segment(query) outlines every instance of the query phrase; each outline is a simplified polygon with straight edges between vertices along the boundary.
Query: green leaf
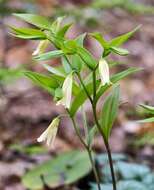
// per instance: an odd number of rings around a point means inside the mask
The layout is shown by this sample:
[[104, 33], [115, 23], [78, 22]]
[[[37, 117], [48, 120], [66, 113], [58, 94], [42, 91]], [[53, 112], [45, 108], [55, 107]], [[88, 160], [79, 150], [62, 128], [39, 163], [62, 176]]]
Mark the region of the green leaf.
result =
[[72, 68], [76, 70], [78, 72], [80, 72], [82, 68], [82, 67], [84, 64], [84, 63], [80, 57], [79, 55], [75, 54], [71, 56], [72, 64]]
[[56, 35], [57, 36], [61, 38], [63, 38], [68, 30], [72, 25], [72, 23], [70, 23], [65, 25], [61, 28], [60, 28]]
[[[131, 74], [135, 73], [142, 70], [142, 68], [139, 68], [132, 67], [128, 68], [129, 69], [123, 71], [116, 74], [111, 77], [111, 82], [115, 84], [116, 83], [122, 79], [126, 77]], [[101, 96], [111, 85], [108, 85], [100, 87], [99, 91], [97, 93], [96, 97], [96, 101], [98, 101]]]
[[97, 126], [96, 125], [92, 127], [88, 132], [87, 140], [87, 144], [90, 146], [92, 146], [92, 142], [93, 142], [95, 136], [98, 132]]
[[[70, 115], [73, 116], [74, 116], [74, 115], [82, 104], [84, 103], [87, 98], [87, 95], [84, 89], [81, 89], [77, 95], [76, 97], [75, 97], [70, 109]], [[86, 86], [86, 88], [90, 95], [93, 93], [93, 87], [92, 83], [88, 83]], [[100, 83], [100, 81], [97, 81], [96, 88], [98, 88]]]
[[144, 104], [140, 104], [141, 107], [144, 108], [144, 109], [152, 114], [154, 114], [154, 107], [152, 106], [146, 105]]
[[22, 181], [25, 187], [29, 189], [37, 190], [39, 189], [43, 189], [43, 182], [41, 179], [41, 175], [43, 178], [45, 183], [49, 188], [53, 188], [54, 189], [61, 186], [72, 184], [86, 175], [91, 171], [91, 166], [87, 152], [79, 151], [70, 151], [72, 152], [67, 152], [60, 155], [38, 166], [37, 166], [23, 176]]
[[66, 75], [64, 72], [64, 70], [63, 72], [61, 68], [63, 67], [53, 67], [46, 64], [42, 64], [42, 65], [45, 69], [53, 74], [57, 75], [58, 76], [65, 77]]
[[12, 14], [15, 16], [29, 23], [38, 27], [42, 29], [45, 29], [50, 30], [51, 25], [50, 21], [46, 18], [42, 16], [33, 14], [29, 14], [22, 13], [18, 14]]
[[55, 101], [57, 101], [63, 98], [63, 93], [61, 88], [57, 88], [55, 91], [54, 98]]
[[110, 46], [109, 44], [100, 33], [96, 32], [89, 34], [94, 38], [100, 43], [104, 50], [103, 53], [103, 57], [105, 57], [111, 53]]
[[[84, 63], [79, 55], [75, 54], [71, 56], [72, 65], [73, 69], [77, 70], [79, 73], [81, 71], [82, 67], [84, 64]], [[83, 34], [78, 36], [75, 40], [78, 45], [82, 47], [83, 47], [83, 43], [86, 36], [86, 33]]]
[[86, 36], [86, 33], [82, 33], [84, 34], [79, 35], [75, 40], [78, 45], [82, 47], [83, 47], [84, 40]]
[[67, 75], [68, 74], [71, 72], [72, 72], [72, 70], [70, 66], [66, 57], [64, 56], [62, 56], [62, 64]]
[[52, 32], [56, 34], [59, 30], [62, 22], [64, 20], [65, 16], [60, 16], [62, 17], [57, 17], [59, 18], [55, 19], [51, 26], [51, 28]]
[[52, 94], [53, 94], [55, 87], [56, 89], [59, 85], [57, 81], [53, 78], [49, 77], [45, 75], [30, 71], [23, 71], [22, 73], [29, 78], [36, 84], [40, 86], [45, 89]]
[[88, 67], [93, 70], [94, 69], [96, 68], [97, 64], [97, 62], [93, 57], [89, 51], [82, 47], [78, 46], [77, 49], [77, 53], [83, 61], [87, 66]]
[[154, 117], [150, 117], [150, 118], [145, 119], [137, 121], [137, 122], [141, 123], [145, 123], [154, 122]]
[[109, 43], [110, 46], [119, 46], [126, 42], [137, 30], [140, 30], [138, 29], [142, 26], [140, 25], [138, 26], [133, 30], [125, 34], [119, 36], [111, 40]]
[[[73, 102], [71, 107], [70, 112], [72, 116], [76, 113], [81, 105], [87, 100], [87, 96], [84, 90], [82, 89], [81, 89], [77, 96], [75, 98]], [[131, 74], [132, 74], [141, 70], [141, 68], [138, 68], [132, 67], [124, 71], [120, 72], [116, 74], [111, 77], [111, 82], [113, 83], [117, 83], [117, 82]], [[96, 101], [100, 100], [99, 99], [105, 91], [106, 91], [112, 86], [111, 84], [109, 85], [101, 86], [98, 91], [96, 95]], [[93, 93], [93, 87], [92, 89], [93, 84], [92, 82], [88, 82], [90, 83], [86, 84], [86, 88], [87, 88], [90, 95]], [[98, 88], [100, 84], [100, 80], [97, 80], [97, 88]]]
[[127, 62], [119, 61], [107, 60], [108, 63], [110, 68], [114, 67], [118, 65], [125, 65], [129, 63], [126, 61]]
[[77, 50], [77, 44], [75, 40], [66, 40], [63, 45], [62, 49], [65, 54], [75, 54]]
[[124, 56], [128, 55], [129, 53], [129, 51], [125, 49], [113, 46], [110, 47], [111, 52], [113, 52], [119, 55]]
[[98, 41], [104, 49], [108, 49], [109, 48], [109, 44], [108, 43], [99, 32], [93, 32], [95, 33], [90, 33], [90, 35]]
[[36, 56], [34, 56], [34, 60], [35, 59], [39, 61], [43, 61], [48, 60], [55, 58], [62, 57], [60, 56], [64, 55], [63, 51], [61, 50], [53, 50], [55, 51], [51, 51], [46, 53], [40, 54]]
[[119, 102], [119, 86], [118, 86], [113, 89], [111, 94], [106, 98], [103, 106], [101, 117], [101, 127], [102, 131], [106, 137], [107, 141], [110, 135], [111, 129], [116, 118], [118, 110]]
[[[62, 76], [62, 72], [61, 74], [62, 70], [60, 69], [59, 69], [48, 66], [47, 70], [51, 72], [52, 73], [56, 73], [52, 75], [52, 78], [56, 80], [57, 81], [58, 81], [60, 87], [61, 87], [66, 77], [67, 76]], [[79, 91], [80, 91], [80, 87], [78, 85], [74, 80], [73, 82], [72, 91], [74, 96], [78, 95]]]
[[19, 38], [26, 39], [35, 39], [35, 40], [37, 39], [42, 40], [47, 38], [45, 34], [41, 31], [36, 29], [28, 28], [19, 28], [11, 26], [9, 26], [11, 30], [12, 33], [11, 34]]

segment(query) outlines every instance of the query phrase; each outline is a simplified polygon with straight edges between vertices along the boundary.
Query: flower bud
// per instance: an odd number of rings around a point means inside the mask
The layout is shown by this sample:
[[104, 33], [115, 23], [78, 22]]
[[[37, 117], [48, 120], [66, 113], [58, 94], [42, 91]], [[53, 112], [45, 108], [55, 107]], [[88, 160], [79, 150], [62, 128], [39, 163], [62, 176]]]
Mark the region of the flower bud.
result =
[[63, 96], [61, 100], [58, 101], [56, 105], [63, 105], [64, 107], [69, 109], [71, 104], [72, 89], [73, 78], [72, 73], [68, 75], [64, 81], [62, 88], [62, 92]]
[[40, 41], [40, 42], [37, 47], [36, 50], [31, 54], [34, 56], [44, 53], [44, 52], [46, 49], [49, 43], [49, 41], [47, 40], [44, 40]]
[[49, 146], [53, 146], [57, 133], [60, 120], [59, 117], [56, 117], [51, 123], [49, 126], [41, 135], [37, 140], [39, 142], [46, 141], [46, 144]]
[[103, 85], [109, 84], [110, 82], [109, 67], [107, 61], [105, 59], [101, 58], [99, 62], [99, 72], [102, 84]]

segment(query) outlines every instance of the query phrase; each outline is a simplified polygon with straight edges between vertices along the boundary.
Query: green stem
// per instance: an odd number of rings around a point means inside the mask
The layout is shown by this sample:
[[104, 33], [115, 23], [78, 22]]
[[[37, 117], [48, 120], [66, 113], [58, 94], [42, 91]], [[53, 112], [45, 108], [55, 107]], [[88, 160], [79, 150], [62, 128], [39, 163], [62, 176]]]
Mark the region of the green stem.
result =
[[[92, 167], [96, 181], [98, 188], [98, 190], [101, 190], [100, 182], [99, 177], [97, 170], [95, 166], [95, 163], [93, 159], [91, 150], [89, 146], [85, 143], [81, 136], [75, 121], [74, 117], [71, 117], [70, 115], [71, 121], [72, 119], [73, 126], [79, 139], [80, 139], [81, 144], [82, 143], [86, 150], [87, 150], [91, 165], [92, 165]], [[69, 113], [69, 112], [67, 109], [68, 113]]]
[[83, 124], [84, 127], [85, 137], [87, 140], [88, 134], [88, 126], [86, 117], [86, 113], [85, 113], [83, 105], [82, 104], [81, 110], [82, 108], [82, 115], [84, 126]]
[[116, 187], [116, 180], [114, 172], [112, 157], [110, 147], [108, 142], [103, 132], [102, 131], [101, 127], [98, 121], [96, 110], [96, 103], [95, 99], [96, 95], [96, 72], [94, 69], [93, 74], [93, 100], [91, 97], [89, 94], [89, 93], [86, 88], [81, 78], [80, 74], [78, 74], [78, 77], [87, 95], [87, 96], [89, 99], [91, 103], [94, 117], [95, 122], [98, 129], [101, 135], [105, 145], [105, 147], [107, 151], [108, 158], [111, 172], [112, 182], [113, 186], [113, 190], [114, 190], [118, 189]]
[[86, 151], [88, 147], [84, 140], [82, 138], [79, 131], [75, 121], [74, 117], [71, 117], [70, 115], [74, 128], [76, 133], [80, 141], [86, 149]]
[[111, 173], [112, 178], [113, 190], [114, 190], [118, 189], [116, 187], [116, 180], [114, 170], [112, 156], [110, 148], [108, 141], [105, 136], [98, 121], [96, 110], [96, 99], [95, 101], [96, 95], [96, 71], [93, 71], [93, 102], [92, 106], [94, 118], [95, 120], [95, 122], [100, 133], [104, 142], [107, 152], [109, 162]]
[[95, 102], [96, 92], [96, 71], [94, 69], [93, 74], [93, 102]]
[[94, 174], [96, 181], [98, 189], [99, 190], [101, 190], [100, 180], [99, 177], [98, 172], [96, 168], [95, 163], [93, 158], [91, 149], [87, 148], [89, 149], [87, 149], [90, 160]]
[[103, 139], [105, 146], [105, 147], [107, 151], [108, 158], [111, 172], [112, 182], [113, 186], [113, 190], [114, 190], [118, 189], [116, 187], [116, 180], [114, 170], [112, 156], [109, 144], [104, 134], [101, 129], [101, 127], [98, 121], [97, 116], [96, 110], [96, 106], [95, 104], [91, 107], [93, 107], [93, 111], [95, 122], [100, 133]]
[[86, 87], [83, 82], [81, 77], [79, 73], [76, 72], [77, 75], [82, 86], [85, 91], [87, 96], [89, 99], [92, 105], [93, 101]]

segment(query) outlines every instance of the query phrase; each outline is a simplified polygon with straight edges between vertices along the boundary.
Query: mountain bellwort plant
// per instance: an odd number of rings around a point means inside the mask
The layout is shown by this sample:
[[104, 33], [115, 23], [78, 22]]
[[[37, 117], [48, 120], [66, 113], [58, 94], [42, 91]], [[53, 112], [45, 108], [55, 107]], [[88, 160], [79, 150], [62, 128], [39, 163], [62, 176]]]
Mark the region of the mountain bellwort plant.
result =
[[[120, 90], [119, 81], [123, 79], [129, 75], [141, 70], [140, 68], [130, 67], [122, 71], [112, 75], [110, 73], [110, 68], [115, 67], [118, 63], [111, 64], [108, 58], [109, 54], [116, 54], [121, 56], [125, 56], [129, 54], [127, 50], [120, 47], [122, 45], [140, 28], [138, 26], [133, 30], [125, 34], [123, 34], [107, 42], [100, 33], [96, 32], [87, 34], [85, 33], [80, 35], [73, 39], [69, 39], [66, 37], [66, 33], [73, 23], [62, 24], [64, 17], [61, 17], [52, 22], [48, 19], [42, 16], [31, 14], [14, 14], [14, 16], [19, 18], [34, 26], [33, 28], [19, 28], [14, 26], [10, 26], [10, 33], [14, 36], [23, 39], [34, 40], [38, 40], [38, 46], [32, 55], [35, 61], [41, 61], [50, 60], [58, 57], [61, 63], [54, 67], [44, 63], [42, 66], [50, 73], [47, 75], [26, 70], [25, 69], [22, 73], [50, 93], [57, 106], [62, 105], [66, 109], [66, 114], [60, 115], [54, 119], [46, 130], [41, 135], [37, 140], [39, 142], [46, 141], [47, 145], [49, 146], [53, 145], [59, 126], [60, 118], [67, 115], [71, 120], [77, 136], [88, 154], [96, 180], [98, 188], [98, 190], [101, 190], [99, 173], [96, 167], [92, 151], [92, 144], [96, 134], [100, 134], [105, 145], [111, 172], [113, 190], [116, 190], [116, 179], [113, 164], [109, 141], [112, 127], [117, 115], [119, 103]], [[84, 41], [87, 35], [100, 43], [102, 47], [101, 57], [97, 60], [84, 45]], [[94, 127], [89, 127], [87, 124], [86, 114], [84, 110], [84, 104], [88, 100], [90, 102], [94, 120]], [[78, 123], [76, 121], [76, 113], [81, 110], [83, 117], [83, 125], [85, 133], [81, 134]], [[98, 109], [97, 104], [103, 95], [105, 98], [102, 108], [101, 114], [97, 114]], [[46, 52], [46, 48], [50, 45], [54, 46], [54, 50]]]

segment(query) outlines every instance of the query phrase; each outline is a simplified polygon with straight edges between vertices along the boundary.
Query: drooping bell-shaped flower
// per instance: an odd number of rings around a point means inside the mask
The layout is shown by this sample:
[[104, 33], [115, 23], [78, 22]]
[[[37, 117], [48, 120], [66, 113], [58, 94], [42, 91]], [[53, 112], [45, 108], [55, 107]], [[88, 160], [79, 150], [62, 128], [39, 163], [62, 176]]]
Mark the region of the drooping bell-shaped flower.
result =
[[72, 73], [68, 75], [64, 81], [62, 88], [62, 92], [63, 96], [62, 99], [59, 100], [56, 105], [63, 105], [64, 107], [69, 109], [71, 104], [72, 90], [73, 77]]
[[101, 58], [99, 62], [99, 66], [98, 66], [99, 68], [99, 72], [102, 84], [103, 85], [110, 84], [110, 80], [109, 67], [107, 61], [103, 58]]
[[32, 54], [34, 56], [44, 53], [44, 52], [46, 49], [49, 43], [49, 41], [47, 40], [41, 40], [38, 45], [36, 49]]
[[53, 146], [57, 133], [60, 120], [59, 117], [56, 117], [51, 123], [49, 126], [41, 135], [37, 140], [39, 142], [47, 141], [46, 142], [46, 144], [49, 146]]

